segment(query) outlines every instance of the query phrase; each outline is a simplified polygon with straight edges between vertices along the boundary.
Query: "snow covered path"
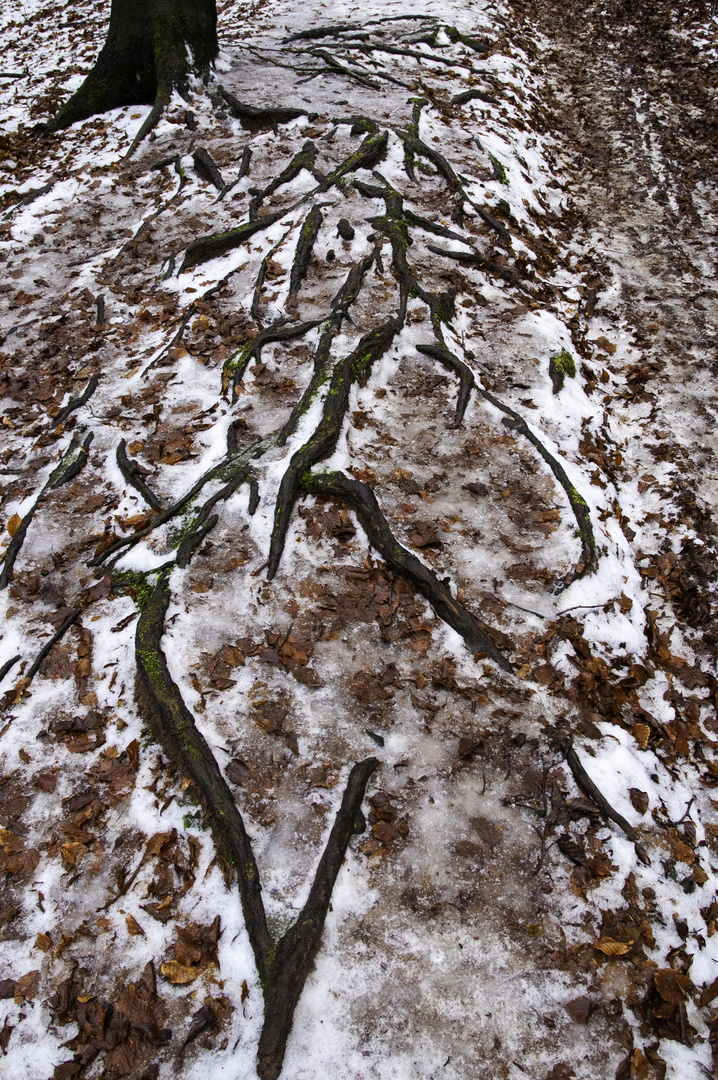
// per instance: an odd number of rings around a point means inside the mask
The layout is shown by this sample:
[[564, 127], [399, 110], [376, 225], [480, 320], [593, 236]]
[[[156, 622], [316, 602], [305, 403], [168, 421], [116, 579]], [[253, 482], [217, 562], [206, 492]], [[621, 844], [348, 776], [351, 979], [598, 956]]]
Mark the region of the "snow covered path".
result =
[[[28, 130], [78, 84], [104, 35], [104, 7], [7, 2], [0, 69], [26, 74], [0, 83], [5, 122], [0, 190], [2, 486], [5, 554], [0, 645], [0, 849], [0, 1042], [8, 1075], [24, 1079], [254, 1077], [263, 998], [236, 886], [190, 762], [173, 758], [149, 700], [176, 687], [238, 803], [258, 863], [270, 933], [280, 936], [302, 908], [354, 762], [379, 758], [364, 804], [369, 830], [353, 840], [335, 886], [316, 962], [296, 1011], [282, 1077], [606, 1080], [615, 1076], [692, 1080], [712, 1075], [718, 999], [718, 731], [715, 668], [715, 224], [707, 79], [715, 67], [716, 21], [710, 8], [676, 24], [611, 4], [495, 3], [363, 5], [269, 3], [220, 7], [221, 54], [214, 84], [173, 105], [132, 159], [123, 158], [148, 109], [123, 109], [42, 141]], [[167, 675], [143, 644], [149, 599], [167, 580], [171, 595], [161, 628]]]

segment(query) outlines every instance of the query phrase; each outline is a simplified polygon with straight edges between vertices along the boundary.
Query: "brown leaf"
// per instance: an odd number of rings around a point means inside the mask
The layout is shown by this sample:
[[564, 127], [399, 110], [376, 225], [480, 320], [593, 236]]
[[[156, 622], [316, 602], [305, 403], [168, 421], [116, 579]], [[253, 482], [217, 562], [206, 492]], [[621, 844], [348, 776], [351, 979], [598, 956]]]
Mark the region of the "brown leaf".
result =
[[710, 984], [702, 989], [700, 1000], [700, 1007], [704, 1007], [712, 1003], [718, 995], [718, 977]]
[[234, 784], [240, 786], [248, 782], [251, 776], [250, 770], [244, 761], [237, 759], [233, 759], [227, 766], [225, 771], [228, 780]]
[[61, 845], [60, 850], [64, 868], [68, 871], [76, 868], [78, 862], [88, 851], [87, 845], [74, 841]]
[[144, 857], [147, 858], [158, 855], [166, 845], [176, 839], [176, 829], [169, 832], [155, 834], [148, 840]]
[[372, 828], [372, 835], [382, 843], [387, 844], [396, 840], [401, 834], [397, 826], [392, 823], [385, 821], [378, 821]]
[[593, 1005], [589, 998], [583, 994], [566, 1003], [564, 1008], [573, 1019], [581, 1023], [586, 1023], [589, 1019], [593, 1010]]
[[21, 517], [16, 513], [10, 517], [7, 523], [6, 528], [11, 538], [14, 536], [21, 523]]
[[85, 591], [83, 597], [87, 603], [91, 603], [109, 596], [111, 589], [112, 581], [110, 577], [106, 575], [97, 583]]
[[129, 760], [130, 765], [133, 771], [137, 771], [139, 767], [139, 741], [135, 739], [128, 744], [125, 750]]
[[218, 915], [210, 925], [205, 925], [190, 923], [183, 927], [177, 927], [176, 932], [177, 936], [174, 948], [174, 957], [179, 964], [188, 968], [197, 965], [202, 968], [211, 963], [218, 964], [217, 949], [220, 933], [220, 918]]
[[47, 793], [51, 793], [55, 791], [57, 783], [57, 775], [51, 771], [47, 770], [36, 773], [33, 782], [35, 787], [39, 790]]
[[42, 952], [47, 953], [51, 952], [53, 945], [52, 940], [49, 934], [40, 932], [37, 936], [34, 947], [41, 950]]
[[186, 966], [175, 961], [171, 961], [161, 964], [160, 968], [161, 972], [165, 978], [174, 985], [185, 985], [194, 981], [198, 974], [197, 969], [193, 966]]
[[107, 1053], [104, 1062], [104, 1068], [109, 1077], [123, 1077], [133, 1072], [139, 1064], [141, 1059], [141, 1049], [132, 1038], [128, 1038], [118, 1046]]
[[589, 861], [584, 847], [577, 839], [570, 834], [567, 833], [560, 836], [558, 840], [558, 846], [562, 853], [577, 866], [585, 867], [589, 865]]
[[629, 797], [634, 808], [642, 815], [647, 812], [649, 805], [649, 798], [646, 792], [636, 788], [629, 788]]
[[140, 905], [143, 910], [154, 919], [160, 922], [164, 925], [173, 917], [173, 913], [171, 909], [172, 898], [168, 896], [162, 903], [158, 903], [152, 902]]
[[576, 1075], [574, 1070], [564, 1062], [558, 1062], [546, 1075], [545, 1080], [575, 1080]]
[[24, 838], [7, 829], [3, 828], [0, 831], [0, 846], [7, 855], [20, 853], [24, 848]]
[[0, 1031], [0, 1050], [2, 1050], [3, 1055], [6, 1055], [9, 1042], [14, 1026], [8, 1023], [8, 1017], [5, 1017], [3, 1027]]
[[378, 679], [369, 672], [361, 670], [356, 672], [348, 681], [348, 685], [355, 696], [365, 703], [372, 703], [379, 700], [385, 700], [393, 697], [393, 692], [389, 688], [382, 686]]
[[15, 991], [15, 1004], [20, 1005], [24, 999], [32, 1001], [36, 995], [40, 985], [41, 973], [39, 970], [32, 970], [19, 978], [16, 982]]
[[654, 982], [657, 990], [663, 1000], [672, 1005], [680, 1005], [686, 998], [687, 992], [693, 986], [690, 978], [670, 968], [656, 970], [654, 977]]
[[131, 936], [146, 936], [144, 930], [131, 913], [127, 913], [125, 920], [128, 932]]
[[598, 942], [594, 944], [594, 948], [600, 951], [607, 956], [617, 956], [624, 955], [629, 952], [633, 944], [633, 941], [625, 942], [621, 942], [609, 937], [602, 937]]
[[461, 737], [459, 741], [458, 753], [460, 758], [467, 759], [471, 757], [481, 744], [481, 741], [474, 738]]
[[691, 865], [695, 862], [695, 853], [692, 848], [685, 843], [676, 829], [670, 829], [668, 839], [671, 855], [675, 860]]
[[316, 670], [309, 666], [299, 666], [291, 668], [292, 672], [295, 679], [301, 683], [311, 686], [319, 686], [323, 685], [322, 681]]

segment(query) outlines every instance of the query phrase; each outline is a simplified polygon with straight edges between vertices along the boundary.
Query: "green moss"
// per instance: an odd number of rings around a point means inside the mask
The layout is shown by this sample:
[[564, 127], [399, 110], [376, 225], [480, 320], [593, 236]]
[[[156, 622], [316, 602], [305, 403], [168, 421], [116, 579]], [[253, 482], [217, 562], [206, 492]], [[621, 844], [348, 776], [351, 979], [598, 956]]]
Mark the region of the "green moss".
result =
[[573, 378], [576, 376], [576, 371], [575, 362], [573, 356], [565, 348], [553, 358], [555, 364], [558, 370], [562, 372], [565, 376]]
[[505, 168], [501, 161], [489, 152], [489, 158], [492, 164], [494, 172], [493, 178], [503, 185], [508, 186], [509, 183]]
[[137, 649], [137, 654], [148, 677], [155, 687], [164, 680], [164, 673], [158, 652], [153, 648], [144, 648], [140, 646]]
[[186, 538], [195, 532], [197, 525], [197, 520], [199, 511], [191, 508], [195, 502], [194, 498], [187, 505], [177, 524], [172, 527], [168, 530], [168, 537], [171, 550], [177, 549]]
[[151, 599], [154, 591], [155, 581], [150, 581], [150, 577], [155, 576], [138, 571], [126, 570], [112, 575], [112, 590], [116, 593], [129, 593], [135, 601], [140, 611], [143, 611]]
[[198, 829], [201, 831], [206, 831], [208, 827], [205, 821], [201, 810], [198, 810], [193, 813], [185, 814], [183, 817], [183, 825], [186, 830], [193, 828]]
[[587, 509], [588, 509], [588, 505], [586, 502], [573, 485], [570, 485], [570, 491], [571, 497], [573, 502]]
[[576, 366], [573, 356], [564, 348], [560, 353], [555, 355], [550, 359], [549, 366], [549, 374], [552, 381], [554, 394], [558, 394], [563, 387], [564, 383], [566, 377], [575, 378], [576, 374]]

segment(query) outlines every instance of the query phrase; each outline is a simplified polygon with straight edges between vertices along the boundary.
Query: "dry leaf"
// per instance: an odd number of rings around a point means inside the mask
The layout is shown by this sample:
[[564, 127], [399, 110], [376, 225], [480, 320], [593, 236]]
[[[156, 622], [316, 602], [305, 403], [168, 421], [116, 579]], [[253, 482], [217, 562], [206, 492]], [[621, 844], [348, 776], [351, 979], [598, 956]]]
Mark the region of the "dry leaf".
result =
[[651, 730], [649, 726], [645, 724], [638, 723], [633, 726], [632, 732], [640, 749], [644, 750], [647, 748]]
[[687, 992], [692, 986], [691, 978], [677, 971], [667, 968], [656, 971], [654, 975], [655, 986], [663, 1000], [673, 1005], [680, 1005], [686, 998]]
[[46, 933], [40, 932], [37, 936], [34, 947], [37, 948], [46, 953], [50, 952], [52, 950], [53, 944], [50, 936]]
[[88, 849], [84, 844], [73, 841], [61, 845], [60, 850], [64, 867], [67, 870], [75, 869], [79, 860], [87, 853]]
[[171, 961], [161, 964], [160, 968], [162, 975], [166, 978], [174, 985], [184, 985], [193, 982], [197, 976], [197, 969], [193, 966], [185, 966], [175, 961]]
[[19, 978], [16, 982], [15, 987], [15, 1004], [20, 1005], [24, 999], [32, 1001], [36, 995], [39, 987], [41, 975], [40, 970], [32, 970]]
[[14, 536], [21, 523], [21, 517], [16, 513], [10, 517], [7, 523], [6, 528], [11, 538]]
[[131, 913], [128, 913], [125, 920], [128, 932], [131, 936], [146, 936], [144, 930]]
[[24, 838], [7, 829], [3, 828], [0, 831], [0, 845], [6, 854], [10, 855], [20, 852], [24, 849]]
[[602, 937], [593, 947], [607, 955], [607, 956], [624, 955], [629, 952], [633, 944], [633, 941], [625, 942], [621, 942], [609, 937]]

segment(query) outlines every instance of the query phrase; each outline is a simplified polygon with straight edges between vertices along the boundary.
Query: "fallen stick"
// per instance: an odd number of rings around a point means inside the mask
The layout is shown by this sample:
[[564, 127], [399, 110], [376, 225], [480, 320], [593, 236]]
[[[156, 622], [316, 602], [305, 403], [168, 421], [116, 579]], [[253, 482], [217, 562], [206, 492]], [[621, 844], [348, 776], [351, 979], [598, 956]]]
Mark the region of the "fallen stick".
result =
[[638, 844], [639, 837], [636, 831], [625, 818], [614, 809], [587, 773], [571, 743], [568, 748], [566, 755], [566, 759], [576, 782], [580, 789], [596, 804], [603, 815], [619, 826], [629, 840]]

